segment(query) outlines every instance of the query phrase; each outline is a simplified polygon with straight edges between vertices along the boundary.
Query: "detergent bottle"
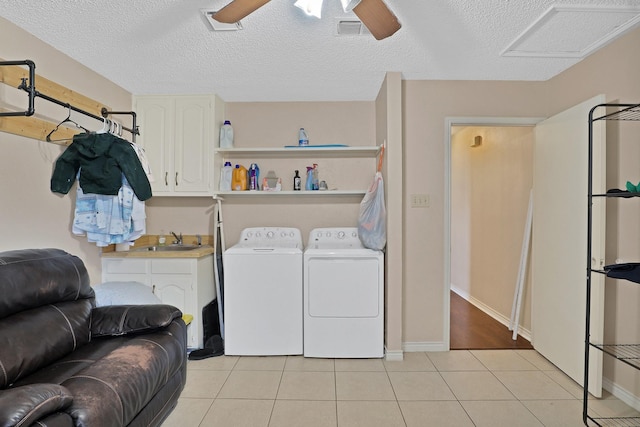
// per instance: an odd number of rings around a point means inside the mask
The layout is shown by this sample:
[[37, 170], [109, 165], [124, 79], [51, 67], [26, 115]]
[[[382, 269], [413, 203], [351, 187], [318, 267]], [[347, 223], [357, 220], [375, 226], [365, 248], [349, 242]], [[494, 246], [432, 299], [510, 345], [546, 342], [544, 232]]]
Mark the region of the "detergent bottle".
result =
[[233, 171], [232, 180], [232, 191], [242, 191], [247, 190], [248, 186], [247, 185], [247, 170], [243, 165], [236, 164]]
[[221, 176], [219, 186], [219, 191], [231, 191], [232, 187], [232, 183], [233, 167], [231, 166], [231, 162], [227, 161], [221, 171]]
[[259, 186], [259, 175], [260, 173], [258, 165], [256, 163], [252, 163], [250, 166], [249, 171], [249, 190], [253, 190], [256, 191], [260, 189]]
[[220, 137], [219, 144], [220, 148], [233, 148], [234, 144], [234, 133], [233, 129], [229, 120], [225, 120], [223, 124], [220, 129]]

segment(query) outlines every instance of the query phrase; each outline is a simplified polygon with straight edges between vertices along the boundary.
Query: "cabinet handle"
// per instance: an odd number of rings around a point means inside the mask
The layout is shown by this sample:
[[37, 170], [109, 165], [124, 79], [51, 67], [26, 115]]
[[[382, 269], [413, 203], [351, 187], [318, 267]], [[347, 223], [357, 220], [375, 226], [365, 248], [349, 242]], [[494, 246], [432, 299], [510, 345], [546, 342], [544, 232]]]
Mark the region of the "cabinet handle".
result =
[[178, 186], [178, 172], [176, 172], [175, 175], [175, 186]]
[[154, 285], [152, 285], [152, 292], [155, 296], [155, 290], [156, 286]]
[[165, 172], [165, 186], [168, 186], [168, 172]]

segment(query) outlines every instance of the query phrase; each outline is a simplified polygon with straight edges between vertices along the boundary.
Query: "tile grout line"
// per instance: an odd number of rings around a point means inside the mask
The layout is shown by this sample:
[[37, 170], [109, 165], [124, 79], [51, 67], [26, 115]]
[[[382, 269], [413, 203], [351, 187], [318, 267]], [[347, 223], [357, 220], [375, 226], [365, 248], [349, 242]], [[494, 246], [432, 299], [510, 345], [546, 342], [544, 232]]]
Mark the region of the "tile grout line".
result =
[[[521, 399], [517, 396], [515, 394], [510, 388], [500, 380], [493, 370], [489, 370], [493, 376], [497, 381], [501, 384], [512, 394], [516, 401], [544, 427], [545, 425], [543, 421], [536, 416], [527, 405], [525, 405]], [[526, 371], [529, 372], [543, 372], [539, 368], [516, 351], [512, 350], [513, 354], [515, 354], [536, 368], [536, 371]], [[505, 370], [499, 372], [521, 372], [518, 370], [513, 370], [509, 371]]]
[[284, 370], [286, 366], [286, 362], [288, 359], [288, 355], [287, 357], [281, 371], [280, 372], [280, 381], [278, 382], [278, 386], [274, 398], [268, 420], [267, 425], [268, 427], [271, 423], [271, 422], [276, 403], [278, 399], [279, 390], [281, 386], [284, 373]]
[[404, 414], [400, 405], [396, 391], [390, 376], [386, 365], [385, 365], [383, 361], [383, 367], [392, 390], [394, 394], [396, 404], [400, 413], [405, 427], [407, 427], [407, 422]]

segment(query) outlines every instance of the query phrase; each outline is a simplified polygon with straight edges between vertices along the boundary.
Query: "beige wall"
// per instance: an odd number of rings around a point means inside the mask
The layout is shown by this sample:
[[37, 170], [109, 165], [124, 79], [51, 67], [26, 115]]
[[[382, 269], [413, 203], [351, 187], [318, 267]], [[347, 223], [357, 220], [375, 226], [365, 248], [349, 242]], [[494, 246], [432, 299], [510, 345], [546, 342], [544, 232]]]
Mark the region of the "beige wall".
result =
[[[533, 127], [509, 127], [466, 126], [452, 128], [451, 191], [451, 287], [458, 293], [487, 308], [503, 322], [510, 318], [520, 261], [521, 249], [533, 176]], [[529, 308], [531, 302], [524, 297], [519, 325], [527, 331], [531, 328]], [[482, 145], [470, 148], [476, 136], [482, 137]], [[530, 292], [531, 285], [525, 281], [525, 295]]]
[[[603, 92], [608, 102], [640, 102], [640, 57], [637, 53], [640, 45], [640, 28], [636, 30], [549, 82], [549, 89], [554, 93], [562, 93], [563, 106], [574, 104], [579, 100]], [[607, 122], [607, 188], [624, 188], [627, 180], [637, 183], [640, 179], [640, 123]], [[638, 285], [619, 281], [617, 287], [608, 282], [605, 294], [605, 341], [640, 343], [640, 294]], [[640, 203], [636, 200], [607, 203], [607, 225], [606, 262], [613, 263], [617, 259], [629, 262], [637, 262], [640, 258], [640, 225], [638, 219], [640, 215]], [[623, 388], [640, 393], [640, 378], [638, 372], [621, 363], [616, 363], [605, 357], [605, 376]]]
[[[0, 237], [0, 250], [39, 247], [54, 247], [61, 248], [81, 257], [86, 263], [93, 283], [100, 283], [99, 250], [92, 244], [87, 243], [85, 238], [73, 236], [70, 232], [75, 196], [54, 194], [49, 189], [51, 175], [54, 162], [64, 149], [60, 146], [0, 132], [0, 169], [2, 176], [0, 183]], [[0, 58], [8, 60], [33, 60], [36, 65], [36, 73], [87, 96], [104, 103], [114, 109], [129, 110], [131, 105], [130, 94], [87, 68], [73, 61], [0, 17]], [[45, 114], [53, 120], [63, 121], [68, 111], [39, 98], [36, 102], [36, 114]], [[89, 118], [85, 123], [97, 129], [101, 127], [101, 123]], [[0, 84], [0, 98], [4, 99], [3, 93], [7, 94], [9, 89]], [[72, 116], [82, 121], [80, 114]]]
[[[298, 128], [305, 127], [312, 145], [331, 144], [345, 144], [353, 146], [372, 146], [376, 145], [375, 126], [375, 107], [373, 102], [302, 102], [244, 103], [226, 103], [226, 119], [230, 120], [234, 129], [234, 146], [239, 147], [282, 147], [286, 145], [297, 145]], [[236, 243], [243, 228], [263, 226], [287, 226], [300, 228], [306, 245], [309, 233], [314, 227], [356, 226], [359, 204], [362, 196], [345, 196], [322, 198], [314, 197], [242, 199], [227, 198], [223, 203], [224, 228], [227, 247]], [[243, 164], [247, 169], [252, 162], [257, 162], [262, 176], [272, 169], [282, 180], [284, 190], [292, 190], [294, 170], [299, 170], [304, 183], [307, 166], [318, 163], [320, 180], [326, 180], [329, 188], [346, 189], [367, 188], [374, 176], [376, 164], [374, 158], [343, 158], [314, 156], [281, 158], [277, 156], [233, 158], [232, 164]]]
[[[637, 48], [640, 44], [640, 29], [636, 29], [547, 82], [429, 81], [405, 81], [403, 95], [405, 159], [405, 195], [424, 192], [430, 195], [431, 205], [427, 210], [405, 209], [405, 250], [404, 343], [439, 343], [445, 341], [443, 324], [444, 258], [443, 248], [444, 208], [444, 126], [446, 117], [548, 117], [599, 93], [604, 93], [609, 101], [640, 102], [640, 58], [637, 54]], [[617, 291], [608, 288], [606, 296], [608, 315], [605, 324], [606, 337], [628, 338], [629, 343], [639, 340], [637, 308], [640, 300], [635, 286], [624, 285]], [[608, 178], [613, 186], [623, 186], [627, 179], [638, 179], [639, 144], [621, 150], [616, 140], [619, 135], [638, 142], [638, 127], [633, 124], [608, 124]], [[616, 234], [609, 236], [608, 261], [619, 257], [637, 260], [640, 256], [637, 239], [625, 246], [619, 243], [636, 228], [638, 215], [631, 213], [623, 225], [616, 217], [608, 228]], [[633, 390], [636, 380], [629, 380], [625, 366], [606, 363], [605, 376]]]
[[385, 191], [387, 238], [385, 257], [385, 335], [386, 357], [391, 360], [398, 360], [402, 358], [402, 340], [404, 292], [404, 225], [402, 220], [403, 216], [403, 170], [402, 166], [403, 152], [402, 121], [402, 86], [400, 73], [388, 73], [376, 100], [376, 131], [377, 145], [384, 145], [386, 149], [384, 153], [383, 174], [385, 185]]
[[406, 232], [405, 237], [405, 282], [404, 341], [419, 348], [421, 342], [426, 348], [431, 344], [445, 343], [448, 338], [444, 336], [444, 272], [445, 194], [445, 117], [539, 117], [550, 115], [550, 107], [545, 101], [545, 82], [507, 82], [405, 81], [403, 97], [404, 123], [404, 157], [405, 183], [404, 194], [427, 193], [430, 197], [430, 207], [426, 209], [406, 209], [404, 219]]

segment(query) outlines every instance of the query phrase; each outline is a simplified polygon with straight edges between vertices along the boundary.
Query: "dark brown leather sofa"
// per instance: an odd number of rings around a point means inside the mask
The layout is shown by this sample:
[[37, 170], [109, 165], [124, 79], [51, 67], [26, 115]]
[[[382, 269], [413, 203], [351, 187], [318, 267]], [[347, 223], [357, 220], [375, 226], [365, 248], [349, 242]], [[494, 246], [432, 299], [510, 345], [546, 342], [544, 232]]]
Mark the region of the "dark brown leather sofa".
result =
[[167, 305], [95, 307], [94, 295], [85, 266], [80, 259], [59, 249], [34, 249], [0, 252], [0, 426], [46, 426], [51, 427], [74, 426], [94, 427], [121, 426], [158, 426], [173, 409], [186, 381], [186, 327], [177, 308]]

